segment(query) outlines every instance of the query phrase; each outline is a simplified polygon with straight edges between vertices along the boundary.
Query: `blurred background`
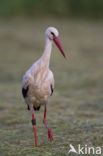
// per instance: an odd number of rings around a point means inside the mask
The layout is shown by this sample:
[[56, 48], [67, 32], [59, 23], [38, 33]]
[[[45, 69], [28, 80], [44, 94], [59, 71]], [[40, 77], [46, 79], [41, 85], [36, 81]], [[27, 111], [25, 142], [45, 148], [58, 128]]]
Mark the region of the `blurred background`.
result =
[[[35, 155], [38, 156], [61, 156], [68, 155], [69, 145], [71, 142], [76, 148], [78, 144], [92, 146], [98, 146], [103, 147], [103, 72], [103, 0], [51, 0], [53, 1], [45, 0], [0, 0], [0, 156], [29, 156]], [[67, 61], [63, 58], [54, 44], [53, 45], [50, 67], [54, 74], [55, 80], [55, 91], [49, 102], [48, 107], [47, 120], [54, 133], [54, 140], [52, 143], [48, 141], [47, 133], [42, 123], [44, 107], [37, 113], [36, 111], [37, 125], [38, 149], [34, 151], [34, 142], [31, 121], [31, 113], [27, 110], [22, 98], [21, 92], [22, 78], [26, 70], [41, 56], [44, 49], [45, 41], [45, 29], [49, 26], [54, 26], [59, 30], [61, 43], [67, 56]]]
[[101, 0], [88, 0], [84, 1], [80, 0], [76, 1], [77, 0], [51, 0], [53, 1], [45, 0], [14, 0], [16, 1], [11, 0], [7, 1], [8, 0], [1, 0], [0, 5], [0, 16], [8, 18], [9, 17], [22, 17], [20, 16], [35, 18], [33, 17], [42, 16], [50, 16], [62, 18], [84, 18], [99, 19], [103, 18], [103, 1]]

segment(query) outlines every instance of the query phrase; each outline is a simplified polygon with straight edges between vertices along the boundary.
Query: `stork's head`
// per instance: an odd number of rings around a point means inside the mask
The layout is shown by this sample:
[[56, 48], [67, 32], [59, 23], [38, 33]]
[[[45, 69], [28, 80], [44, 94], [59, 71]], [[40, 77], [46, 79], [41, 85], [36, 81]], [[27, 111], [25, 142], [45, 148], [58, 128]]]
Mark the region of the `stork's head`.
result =
[[48, 37], [51, 41], [52, 39], [57, 46], [64, 57], [66, 58], [65, 54], [62, 47], [58, 37], [59, 35], [59, 33], [57, 29], [53, 27], [48, 27], [46, 30], [45, 34], [47, 38]]
[[51, 40], [53, 40], [54, 36], [57, 37], [58, 37], [59, 33], [57, 29], [53, 27], [48, 27], [46, 30], [45, 35], [46, 33], [46, 37], [47, 37]]

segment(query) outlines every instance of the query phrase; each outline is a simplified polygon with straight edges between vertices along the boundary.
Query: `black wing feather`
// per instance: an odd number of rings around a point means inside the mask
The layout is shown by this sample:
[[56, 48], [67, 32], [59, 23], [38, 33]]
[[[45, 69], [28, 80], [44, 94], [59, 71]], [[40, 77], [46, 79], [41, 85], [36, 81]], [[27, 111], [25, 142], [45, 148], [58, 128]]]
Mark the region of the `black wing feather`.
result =
[[54, 90], [52, 84], [51, 86], [51, 92], [50, 96], [52, 96]]
[[28, 89], [29, 91], [29, 86], [25, 87], [27, 88], [22, 88], [22, 94], [25, 99], [27, 97]]

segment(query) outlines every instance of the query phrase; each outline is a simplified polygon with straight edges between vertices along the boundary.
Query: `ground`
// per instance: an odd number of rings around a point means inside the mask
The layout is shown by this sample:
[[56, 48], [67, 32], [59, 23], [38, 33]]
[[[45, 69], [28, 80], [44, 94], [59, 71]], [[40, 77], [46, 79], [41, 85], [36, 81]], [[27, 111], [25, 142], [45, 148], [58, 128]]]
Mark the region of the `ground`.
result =
[[[67, 155], [73, 156], [77, 154], [68, 154], [69, 148], [69, 144], [71, 144], [77, 149], [78, 144], [91, 146], [95, 147], [99, 146], [103, 148], [103, 77], [103, 22], [97, 21], [99, 22], [91, 21], [87, 22], [83, 21], [59, 20], [55, 19], [43, 19], [39, 20], [35, 19], [31, 20], [20, 20], [16, 19], [11, 21], [1, 21], [0, 24], [0, 156], [69, 156]], [[27, 110], [26, 106], [23, 101], [21, 93], [22, 77], [25, 72], [32, 64], [35, 61], [41, 56], [44, 48], [45, 39], [44, 32], [48, 26], [53, 26], [57, 27], [60, 33], [60, 39], [67, 57], [66, 61], [62, 56], [54, 44], [51, 58], [50, 69], [54, 72], [55, 82], [55, 88], [54, 93], [48, 104], [47, 119], [48, 124], [52, 130], [54, 135], [54, 139], [53, 143], [48, 140], [47, 131], [42, 123], [44, 107], [42, 107], [40, 111], [35, 113], [37, 122], [37, 130], [38, 148], [34, 148], [34, 139], [31, 121], [31, 112]]]

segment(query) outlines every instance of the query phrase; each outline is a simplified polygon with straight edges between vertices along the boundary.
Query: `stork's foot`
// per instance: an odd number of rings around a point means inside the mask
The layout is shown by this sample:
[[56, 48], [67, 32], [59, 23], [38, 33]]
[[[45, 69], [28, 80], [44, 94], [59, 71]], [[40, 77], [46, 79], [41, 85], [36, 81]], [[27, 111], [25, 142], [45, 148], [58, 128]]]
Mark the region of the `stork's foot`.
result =
[[53, 140], [53, 136], [52, 131], [51, 129], [48, 129], [48, 138], [51, 142]]
[[53, 140], [53, 136], [51, 128], [50, 130], [49, 128], [46, 121], [46, 113], [47, 109], [45, 104], [44, 117], [43, 122], [45, 126], [48, 130], [48, 138], [51, 142]]

